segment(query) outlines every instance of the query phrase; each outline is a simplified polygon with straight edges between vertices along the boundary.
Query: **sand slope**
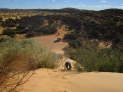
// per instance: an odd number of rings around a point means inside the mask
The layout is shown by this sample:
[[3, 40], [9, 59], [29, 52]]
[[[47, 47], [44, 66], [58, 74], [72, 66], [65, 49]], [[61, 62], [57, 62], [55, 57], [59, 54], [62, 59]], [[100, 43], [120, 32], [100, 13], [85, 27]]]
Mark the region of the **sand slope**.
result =
[[123, 74], [113, 73], [93, 73], [95, 72], [89, 73], [85, 73], [67, 72], [60, 72], [54, 70], [40, 69], [41, 70], [37, 70], [35, 75], [31, 78], [29, 82], [27, 82], [24, 86], [23, 92], [123, 92]]

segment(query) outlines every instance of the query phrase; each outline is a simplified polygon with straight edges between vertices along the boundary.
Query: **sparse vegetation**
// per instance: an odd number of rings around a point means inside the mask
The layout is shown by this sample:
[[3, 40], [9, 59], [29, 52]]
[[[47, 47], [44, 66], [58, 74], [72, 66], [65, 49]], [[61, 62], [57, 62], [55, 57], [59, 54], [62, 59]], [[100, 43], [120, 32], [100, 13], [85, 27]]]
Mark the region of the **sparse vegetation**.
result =
[[[27, 39], [19, 40], [12, 39], [8, 38], [10, 39], [2, 39], [0, 42], [0, 74], [1, 78], [0, 79], [0, 90], [6, 90], [11, 91], [12, 89], [12, 92], [20, 85], [23, 84], [24, 81], [22, 80], [25, 80], [25, 77], [29, 77], [30, 71], [31, 71], [38, 68], [55, 68], [57, 66], [58, 56], [48, 50], [40, 45], [35, 41]], [[16, 76], [20, 76], [19, 79], [17, 79], [18, 77]], [[11, 84], [14, 83], [13, 85]]]
[[[10, 63], [16, 61], [16, 59], [22, 60], [19, 62], [26, 64], [26, 63], [30, 65], [27, 66], [31, 66], [31, 64], [36, 64], [33, 66], [32, 67], [36, 66], [35, 67], [41, 66], [39, 67], [43, 68], [51, 68], [55, 67], [55, 65], [57, 61], [57, 57], [56, 55], [45, 48], [40, 46], [36, 41], [26, 39], [20, 40], [10, 39], [9, 39], [2, 41], [0, 44], [1, 56], [0, 61], [1, 59], [1, 63]], [[51, 64], [53, 65], [50, 65]]]

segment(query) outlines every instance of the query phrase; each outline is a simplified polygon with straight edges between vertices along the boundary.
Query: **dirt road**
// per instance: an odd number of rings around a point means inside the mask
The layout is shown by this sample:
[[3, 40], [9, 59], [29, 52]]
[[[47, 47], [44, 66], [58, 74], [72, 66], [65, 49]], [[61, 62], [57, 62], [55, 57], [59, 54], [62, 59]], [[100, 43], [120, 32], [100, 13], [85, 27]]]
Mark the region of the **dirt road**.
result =
[[35, 40], [40, 41], [38, 42], [42, 44], [41, 45], [45, 46], [51, 50], [52, 51], [58, 54], [64, 54], [63, 48], [64, 49], [67, 45], [68, 47], [68, 43], [60, 41], [61, 42], [55, 42], [57, 39], [56, 35], [49, 35], [47, 36], [41, 36], [33, 38]]

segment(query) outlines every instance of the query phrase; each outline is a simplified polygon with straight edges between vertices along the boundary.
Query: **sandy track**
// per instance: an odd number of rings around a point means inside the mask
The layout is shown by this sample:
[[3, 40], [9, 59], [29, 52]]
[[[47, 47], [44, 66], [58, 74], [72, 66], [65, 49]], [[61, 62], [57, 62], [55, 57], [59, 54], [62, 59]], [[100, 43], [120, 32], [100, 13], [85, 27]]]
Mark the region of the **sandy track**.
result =
[[53, 70], [41, 69], [39, 70], [37, 70], [35, 75], [31, 78], [29, 82], [27, 82], [24, 86], [24, 91], [22, 92], [123, 92], [123, 74], [113, 73], [93, 73], [95, 72], [89, 73], [84, 73], [66, 72], [57, 72]]
[[64, 54], [63, 48], [64, 49], [67, 45], [68, 47], [68, 43], [64, 42], [60, 41], [62, 42], [56, 42], [58, 43], [53, 42], [57, 39], [56, 35], [50, 35], [46, 36], [41, 36], [33, 38], [35, 40], [40, 41], [38, 42], [42, 44], [41, 45], [45, 46], [51, 50], [52, 51], [58, 54]]

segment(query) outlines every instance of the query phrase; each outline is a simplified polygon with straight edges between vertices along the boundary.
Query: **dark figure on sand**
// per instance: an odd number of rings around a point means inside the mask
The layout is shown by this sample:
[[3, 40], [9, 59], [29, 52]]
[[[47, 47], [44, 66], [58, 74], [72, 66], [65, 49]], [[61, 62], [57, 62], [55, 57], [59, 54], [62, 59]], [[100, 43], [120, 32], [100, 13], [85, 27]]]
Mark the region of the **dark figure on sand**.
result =
[[65, 66], [66, 70], [71, 70], [72, 66], [70, 62], [66, 61], [68, 62], [65, 62]]

